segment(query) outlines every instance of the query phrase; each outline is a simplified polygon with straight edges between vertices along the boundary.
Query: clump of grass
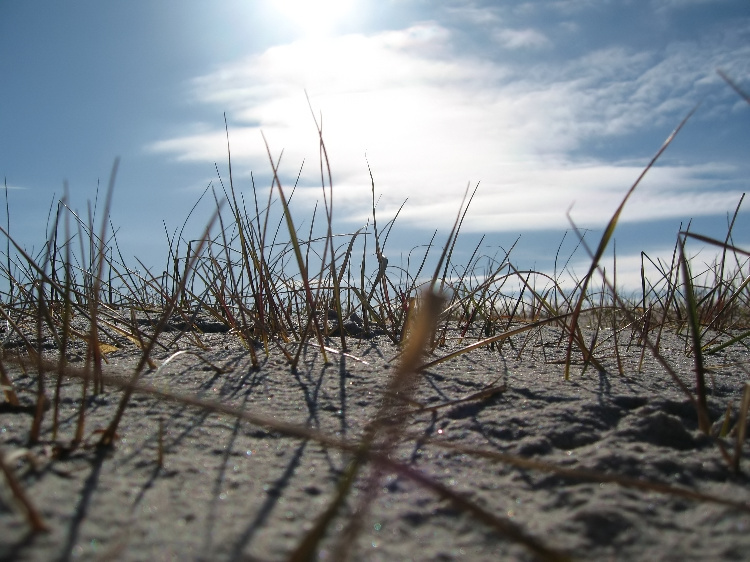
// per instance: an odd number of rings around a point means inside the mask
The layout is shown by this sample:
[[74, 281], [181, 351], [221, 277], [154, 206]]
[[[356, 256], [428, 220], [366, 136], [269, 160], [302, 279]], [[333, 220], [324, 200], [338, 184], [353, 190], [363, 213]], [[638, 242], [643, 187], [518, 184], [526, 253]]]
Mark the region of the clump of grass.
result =
[[[739, 471], [750, 403], [750, 385], [746, 386], [733, 429], [730, 404], [722, 421], [708, 417], [705, 357], [734, 344], [747, 345], [750, 323], [748, 254], [731, 241], [739, 204], [724, 241], [681, 230], [670, 266], [642, 257], [660, 271], [656, 279], [643, 276], [641, 297], [629, 299], [617, 292], [616, 267], [611, 281], [600, 265], [628, 198], [689, 118], [690, 113], [663, 145], [622, 200], [592, 253], [581, 234], [579, 246], [588, 251], [592, 265], [571, 291], [563, 286], [567, 264], [552, 274], [518, 269], [510, 260], [515, 244], [499, 258], [480, 255], [481, 240], [464, 267], [452, 262], [461, 227], [477, 188], [467, 191], [451, 233], [439, 253], [433, 276], [422, 279], [435, 236], [416, 258], [417, 270], [396, 268], [386, 259], [388, 236], [396, 220], [378, 229], [375, 180], [372, 173], [372, 223], [348, 235], [333, 234], [334, 192], [321, 125], [315, 120], [319, 137], [325, 235], [314, 237], [315, 212], [306, 240], [292, 216], [293, 192], [281, 183], [279, 165], [266, 142], [273, 181], [266, 197], [253, 184], [250, 202], [235, 189], [227, 127], [228, 185], [207, 188], [215, 202], [214, 214], [198, 240], [183, 239], [187, 219], [172, 236], [167, 232], [168, 262], [161, 275], [154, 275], [140, 263], [143, 274], [125, 265], [108, 217], [118, 163], [113, 168], [98, 232], [94, 225], [95, 209], [84, 222], [61, 200], [43, 250], [33, 256], [13, 240], [9, 228], [0, 228], [8, 242], [0, 273], [8, 287], [0, 312], [8, 327], [0, 359], [0, 380], [7, 405], [22, 408], [8, 366], [35, 371], [38, 383], [28, 444], [37, 443], [48, 404], [53, 406], [53, 440], [60, 442], [58, 415], [61, 381], [65, 375], [80, 380], [81, 396], [76, 432], [60, 450], [79, 448], [85, 434], [87, 395], [103, 392], [105, 384], [123, 390], [115, 415], [99, 439], [99, 447], [115, 447], [120, 420], [134, 393], [144, 393], [204, 410], [224, 413], [283, 434], [309, 439], [351, 455], [333, 498], [291, 555], [292, 560], [312, 559], [366, 465], [372, 469], [365, 481], [365, 493], [338, 544], [339, 558], [347, 557], [383, 472], [395, 472], [420, 484], [505, 537], [525, 546], [543, 560], [567, 559], [516, 524], [493, 513], [392, 458], [396, 433], [406, 433], [405, 419], [425, 408], [414, 404], [413, 393], [420, 381], [420, 372], [481, 348], [497, 349], [510, 344], [519, 355], [548, 326], [557, 327], [557, 344], [565, 347], [564, 376], [570, 378], [572, 365], [602, 370], [603, 329], [611, 329], [618, 368], [623, 372], [617, 338], [627, 338], [650, 350], [695, 409], [699, 430], [713, 437], [730, 470]], [[294, 372], [305, 346], [316, 346], [325, 358], [334, 340], [346, 352], [353, 339], [380, 333], [402, 348], [399, 366], [393, 371], [379, 411], [355, 443], [304, 427], [143, 385], [140, 378], [147, 368], [157, 368], [150, 356], [157, 347], [169, 351], [207, 347], [201, 337], [208, 325], [237, 339], [258, 367], [258, 355], [279, 349]], [[433, 440], [433, 444], [504, 464], [587, 481], [604, 482], [701, 501], [713, 501], [748, 511], [747, 505], [672, 486], [613, 475], [566, 468], [526, 458]], [[689, 334], [686, 344], [695, 362], [695, 386], [691, 391], [660, 350], [660, 336], [666, 329]], [[123, 345], [140, 349], [140, 360], [127, 381], [108, 376], [104, 367], [108, 352]], [[0, 466], [33, 531], [44, 531], [45, 525], [1, 454]], [[697, 275], [685, 248], [690, 239], [722, 248], [718, 261]], [[462, 400], [479, 402], [504, 390], [493, 385]], [[72, 352], [84, 355], [84, 368], [72, 368], [67, 358]], [[48, 375], [56, 375], [55, 392], [50, 399], [45, 384]], [[462, 343], [458, 350], [441, 351], [451, 337]], [[722, 440], [733, 431], [735, 439], [731, 453]], [[592, 290], [596, 271], [602, 274], [601, 287]], [[70, 218], [77, 222], [77, 234], [70, 234]], [[274, 200], [281, 208], [280, 217], [272, 214]]]

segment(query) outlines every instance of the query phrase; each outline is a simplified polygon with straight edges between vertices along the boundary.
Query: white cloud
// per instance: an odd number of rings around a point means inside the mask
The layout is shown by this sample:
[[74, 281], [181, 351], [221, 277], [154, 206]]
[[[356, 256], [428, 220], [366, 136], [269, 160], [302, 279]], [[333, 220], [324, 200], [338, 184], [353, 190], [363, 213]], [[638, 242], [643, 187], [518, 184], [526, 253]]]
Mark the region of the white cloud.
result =
[[544, 48], [552, 45], [551, 41], [540, 31], [532, 29], [501, 29], [495, 31], [493, 35], [493, 39], [502, 46], [508, 49], [539, 48]]
[[[228, 113], [235, 175], [268, 170], [268, 160], [259, 131], [263, 130], [275, 158], [284, 149], [282, 169], [291, 177], [305, 157], [308, 168], [301, 185], [319, 188], [298, 191], [297, 202], [320, 198], [317, 137], [303, 91], [307, 90], [316, 113], [322, 113], [325, 140], [331, 160], [337, 210], [353, 221], [364, 222], [370, 212], [370, 180], [364, 159], [367, 153], [382, 200], [378, 208], [388, 219], [407, 196], [411, 200], [399, 219], [431, 228], [444, 227], [452, 223], [467, 182], [483, 182], [465, 228], [486, 231], [516, 231], [568, 226], [565, 212], [574, 201], [574, 218], [588, 225], [605, 223], [650, 156], [640, 163], [586, 160], [571, 156], [587, 144], [659, 126], [666, 132], [693, 106], [719, 62], [750, 55], [750, 47], [729, 56], [704, 45], [680, 44], [662, 54], [615, 48], [597, 51], [568, 62], [517, 68], [506, 61], [455, 53], [452, 31], [434, 22], [424, 22], [399, 31], [302, 41], [276, 47], [224, 66], [192, 83], [196, 101], [215, 105]], [[698, 163], [653, 169], [622, 217], [626, 221], [717, 213], [732, 207], [739, 195], [731, 189], [711, 193], [733, 170]], [[213, 162], [226, 159], [226, 141], [222, 125], [154, 143], [150, 148], [186, 160]], [[517, 46], [540, 46], [545, 36], [529, 30], [506, 39]], [[656, 138], [652, 144], [654, 151], [664, 138]]]

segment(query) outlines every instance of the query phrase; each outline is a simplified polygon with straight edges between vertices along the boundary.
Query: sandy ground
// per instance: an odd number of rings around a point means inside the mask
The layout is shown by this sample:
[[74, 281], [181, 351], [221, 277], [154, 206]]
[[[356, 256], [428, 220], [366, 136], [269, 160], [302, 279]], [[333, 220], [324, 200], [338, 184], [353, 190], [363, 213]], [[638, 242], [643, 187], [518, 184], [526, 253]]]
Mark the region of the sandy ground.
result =
[[[694, 410], [661, 367], [648, 357], [638, 373], [639, 348], [624, 350], [624, 375], [619, 375], [612, 351], [606, 353], [608, 373], [574, 371], [569, 381], [563, 380], [562, 349], [541, 340], [522, 349], [480, 350], [425, 371], [415, 398], [426, 409], [410, 415], [399, 431], [391, 458], [505, 521], [509, 521], [550, 548], [580, 560], [750, 560], [750, 510], [596, 481], [582, 481], [538, 470], [515, 467], [451, 445], [554, 464], [567, 469], [582, 468], [667, 484], [750, 505], [750, 454], [743, 454], [743, 472], [733, 475], [712, 439], [698, 432]], [[26, 446], [32, 417], [26, 412], [0, 407], [0, 442], [19, 479], [51, 531], [32, 536], [5, 484], [0, 495], [0, 560], [285, 560], [330, 504], [350, 456], [314, 440], [289, 437], [240, 419], [136, 393], [123, 416], [116, 447], [104, 453], [89, 445], [62, 455], [55, 445], [71, 443], [80, 401], [80, 381], [64, 382], [59, 435], [52, 441], [50, 409], [46, 415], [42, 442], [30, 448], [32, 456], [17, 456]], [[215, 401], [243, 411], [309, 427], [331, 436], [355, 441], [376, 411], [398, 351], [382, 337], [353, 343], [350, 355], [328, 353], [328, 364], [314, 346], [306, 347], [297, 373], [291, 371], [279, 350], [261, 356], [258, 370], [230, 335], [214, 335], [209, 351], [183, 354], [164, 364], [168, 354], [154, 355], [160, 370], [145, 372], [141, 382], [174, 393]], [[368, 464], [332, 524], [318, 559], [337, 559], [341, 538], [355, 511], [367, 505], [356, 540], [346, 540], [351, 560], [533, 560], [535, 555], [405, 474], [384, 469], [377, 481]], [[734, 349], [712, 359], [710, 408], [715, 421], [732, 401], [736, 410], [747, 375], [733, 364], [750, 362], [747, 350]], [[111, 386], [100, 395], [89, 397], [86, 418], [88, 443], [94, 444], [111, 419], [122, 392]], [[691, 386], [692, 360], [684, 356], [684, 344], [674, 337], [663, 345], [671, 363]], [[135, 364], [132, 351], [111, 353], [105, 372], [127, 375]], [[24, 404], [32, 404], [36, 378], [10, 371]], [[496, 391], [465, 402], [455, 402], [489, 388]], [[163, 465], [158, 463], [160, 427], [163, 431]], [[375, 480], [375, 495], [365, 490]]]

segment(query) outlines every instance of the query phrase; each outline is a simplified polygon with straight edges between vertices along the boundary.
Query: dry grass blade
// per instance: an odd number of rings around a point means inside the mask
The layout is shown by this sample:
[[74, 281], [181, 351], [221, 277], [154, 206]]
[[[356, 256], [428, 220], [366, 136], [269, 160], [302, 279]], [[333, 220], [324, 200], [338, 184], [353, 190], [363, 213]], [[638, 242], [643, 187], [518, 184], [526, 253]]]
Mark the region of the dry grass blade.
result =
[[[273, 180], [278, 190], [289, 235], [299, 270], [306, 300], [307, 308], [308, 325], [312, 325], [320, 347], [324, 348], [323, 338], [315, 316], [316, 309], [316, 305], [311, 288], [306, 263], [302, 255], [299, 241], [289, 207], [285, 197], [281, 181], [278, 175], [278, 166], [272, 159], [270, 148], [264, 136], [263, 138], [273, 173]], [[300, 356], [296, 355], [291, 368], [295, 369]]]
[[686, 231], [680, 231], [680, 235], [686, 237], [693, 238], [697, 240], [705, 242], [712, 245], [718, 246], [737, 254], [741, 254], [750, 257], [750, 251], [738, 247], [707, 236], [692, 232]]
[[452, 503], [457, 509], [470, 514], [479, 521], [509, 540], [525, 547], [540, 560], [551, 562], [568, 562], [571, 558], [546, 546], [538, 539], [528, 533], [516, 523], [508, 519], [501, 518], [463, 497], [452, 490], [409, 467], [395, 463], [389, 462], [387, 458], [380, 458], [377, 462], [431, 490], [444, 499]]
[[[469, 194], [470, 184], [466, 187], [459, 209], [459, 213], [455, 220], [437, 264], [430, 285], [430, 290], [434, 292], [439, 278], [441, 282], [440, 290], [442, 290], [444, 283], [444, 276], [440, 278], [440, 271], [443, 267], [444, 262], [447, 266], [448, 260], [448, 256], [452, 253], [457, 235], [463, 218], [473, 197], [476, 192], [476, 187], [470, 198]], [[467, 204], [467, 197], [469, 197], [469, 200]]]
[[[716, 325], [720, 318], [726, 316], [727, 312], [736, 309], [742, 311], [747, 307], [740, 300], [750, 284], [750, 275], [746, 275], [738, 284], [732, 282], [726, 283], [721, 274], [716, 284], [723, 283], [723, 286], [716, 288], [724, 292], [716, 298], [717, 303], [715, 307], [710, 307], [709, 313], [713, 313], [713, 318], [709, 321], [707, 326], [700, 331], [704, 333]], [[682, 231], [678, 234], [682, 240], [690, 238], [718, 247], [722, 248], [724, 253], [731, 252], [735, 255], [744, 255], [750, 257], [750, 252], [730, 244], [726, 241], [720, 241], [713, 238], [690, 232]], [[743, 332], [730, 338], [722, 344], [712, 346], [708, 344], [701, 348], [706, 355], [715, 354], [734, 344], [742, 341], [750, 336], [750, 331], [744, 330]], [[740, 323], [737, 327], [747, 327], [747, 321]], [[732, 328], [736, 326], [729, 326], [724, 329]], [[737, 271], [739, 276], [742, 271]], [[722, 258], [722, 270], [724, 261]]]
[[[592, 262], [580, 288], [580, 294], [572, 315], [568, 329], [568, 343], [565, 370], [565, 380], [569, 379], [572, 350], [574, 340], [581, 343], [582, 339], [578, 322], [591, 278], [596, 270], [610, 240], [614, 234], [620, 216], [627, 202], [644, 177], [672, 142], [679, 132], [699, 107], [695, 106], [672, 132], [630, 188], [613, 215], [604, 231], [597, 248], [592, 257]], [[581, 350], [584, 354], [585, 359], [589, 358], [590, 352], [582, 346]]]
[[419, 366], [419, 371], [424, 371], [439, 364], [475, 350], [509, 338], [547, 324], [559, 322], [569, 317], [571, 313], [567, 313], [531, 323], [518, 328], [480, 341], [450, 353], [444, 356]]
[[30, 526], [34, 533], [42, 532], [50, 530], [44, 522], [39, 512], [28, 497], [9, 466], [6, 465], [4, 452], [0, 447], [0, 470], [2, 471], [14, 497], [23, 508]]
[[710, 429], [710, 421], [708, 417], [706, 396], [705, 373], [702, 348], [700, 337], [700, 329], [697, 306], [690, 270], [686, 259], [683, 239], [680, 243], [680, 263], [683, 279], [683, 283], [690, 331], [693, 343], [694, 366], [696, 379], [697, 413], [700, 430], [707, 434]]
[[598, 483], [612, 483], [622, 487], [657, 493], [687, 499], [694, 501], [712, 503], [727, 506], [740, 511], [750, 513], [750, 507], [749, 503], [702, 493], [692, 490], [658, 482], [654, 482], [598, 471], [582, 469], [571, 469], [554, 464], [529, 458], [495, 451], [484, 450], [435, 439], [426, 439], [425, 441], [440, 447], [470, 455], [483, 458], [514, 467], [553, 474], [567, 479]]
[[0, 361], [0, 385], [2, 388], [5, 399], [11, 406], [19, 406], [19, 401], [11, 380], [10, 379], [1, 360]]
[[[322, 118], [319, 122], [312, 107], [307, 91], [304, 92], [318, 134], [319, 146], [320, 178], [326, 214], [327, 228], [318, 286], [317, 298], [320, 294], [325, 270], [329, 269], [334, 292], [333, 294], [334, 308], [339, 326], [343, 326], [343, 312], [341, 300], [341, 281], [355, 240], [359, 231], [351, 239], [340, 273], [337, 269], [336, 262], [336, 254], [334, 246], [334, 238], [332, 226], [333, 222], [333, 182], [327, 150], [323, 137]], [[346, 330], [340, 329], [341, 348], [346, 351]], [[330, 263], [326, 264], [326, 256], [330, 251]], [[326, 182], [328, 186], [328, 196], [326, 192]]]
[[[67, 351], [68, 340], [71, 330], [70, 325], [72, 317], [72, 308], [71, 295], [73, 282], [72, 278], [72, 274], [69, 267], [65, 267], [65, 275], [63, 301], [63, 321], [62, 332], [61, 351], [58, 362], [58, 373], [63, 370], [67, 362], [66, 349]], [[62, 376], [58, 374], [55, 391], [53, 418], [53, 438], [57, 438], [59, 416], [60, 396], [62, 384]], [[83, 431], [83, 425], [85, 418], [84, 410], [86, 401], [82, 400], [78, 426], [74, 440], [79, 442]], [[65, 264], [70, 264], [71, 260], [71, 252], [70, 245], [66, 243], [65, 250]], [[69, 216], [66, 214], [65, 229], [66, 239], [69, 239]], [[89, 345], [98, 345], [98, 342], [90, 342]], [[85, 394], [85, 387], [83, 390]]]
[[725, 342], [721, 344], [708, 348], [703, 351], [704, 355], [713, 355], [719, 353], [737, 343], [742, 342], [750, 338], [750, 329], [737, 335], [729, 339]]
[[443, 409], [449, 408], [458, 405], [473, 402], [480, 402], [485, 401], [505, 392], [507, 388], [506, 384], [495, 385], [494, 382], [482, 390], [467, 396], [453, 400], [430, 406], [425, 406], [415, 402], [415, 408], [411, 409], [402, 413], [397, 417], [404, 417], [429, 412], [434, 412]]
[[109, 447], [113, 445], [118, 426], [132, 393], [132, 389], [136, 384], [149, 361], [151, 352], [155, 346], [159, 336], [166, 326], [187, 282], [188, 273], [194, 266], [203, 245], [209, 238], [209, 233], [219, 213], [218, 208], [206, 228], [202, 241], [195, 253], [185, 265], [185, 271], [176, 290], [172, 296], [164, 313], [155, 328], [154, 333], [146, 347], [143, 351], [139, 362], [130, 380], [130, 385], [124, 388], [124, 392], [112, 421], [102, 435], [99, 443], [100, 447]]
[[739, 95], [746, 101], [750, 104], [750, 95], [740, 88], [740, 86], [736, 83], [725, 73], [721, 70], [717, 70], [717, 72], [724, 81]]
[[[703, 390], [704, 394], [702, 403], [700, 396], [696, 398], [661, 352], [656, 344], [644, 333], [641, 338], [642, 343], [650, 350], [653, 356], [668, 374], [676, 385], [685, 395], [695, 410], [697, 415], [699, 426], [704, 433], [708, 433], [710, 423], [705, 402], [705, 383], [703, 383]], [[604, 283], [609, 290], [614, 301], [628, 321], [632, 324], [636, 321], [633, 311], [626, 305], [604, 273], [602, 272]], [[727, 463], [732, 465], [732, 461], [723, 443], [719, 440], [714, 440], [722, 456]], [[678, 238], [678, 249], [680, 253], [680, 263], [685, 264], [684, 251], [680, 244], [685, 240], [682, 232]], [[702, 357], [696, 359], [696, 371], [703, 374]], [[682, 265], [684, 279], [691, 280], [687, 265]], [[689, 314], [695, 314], [695, 303], [687, 305]], [[697, 391], [701, 393], [700, 384], [700, 379], [697, 383]], [[688, 292], [687, 299], [693, 294], [691, 288]], [[698, 333], [696, 327], [692, 333]], [[697, 323], [697, 318], [691, 322]], [[698, 348], [700, 346], [698, 335]]]
[[[93, 273], [93, 281], [91, 289], [91, 296], [88, 300], [90, 317], [90, 337], [87, 355], [92, 358], [94, 371], [94, 395], [102, 391], [101, 383], [102, 353], [99, 345], [98, 324], [99, 315], [98, 310], [100, 305], [102, 285], [102, 277], [105, 260], [105, 249], [104, 242], [119, 163], [119, 159], [115, 159], [111, 172], [102, 217], [100, 234], [97, 241], [98, 245], [95, 255], [96, 263]], [[90, 230], [94, 229], [92, 224]]]

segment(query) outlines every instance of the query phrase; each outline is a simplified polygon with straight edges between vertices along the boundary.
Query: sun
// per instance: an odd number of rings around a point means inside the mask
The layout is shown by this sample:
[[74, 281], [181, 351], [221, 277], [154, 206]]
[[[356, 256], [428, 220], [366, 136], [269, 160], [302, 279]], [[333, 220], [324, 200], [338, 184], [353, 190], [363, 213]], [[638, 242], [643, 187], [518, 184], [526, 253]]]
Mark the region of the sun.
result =
[[305, 34], [309, 36], [324, 36], [329, 34], [336, 25], [342, 23], [348, 16], [352, 8], [353, 0], [274, 0], [271, 5]]

